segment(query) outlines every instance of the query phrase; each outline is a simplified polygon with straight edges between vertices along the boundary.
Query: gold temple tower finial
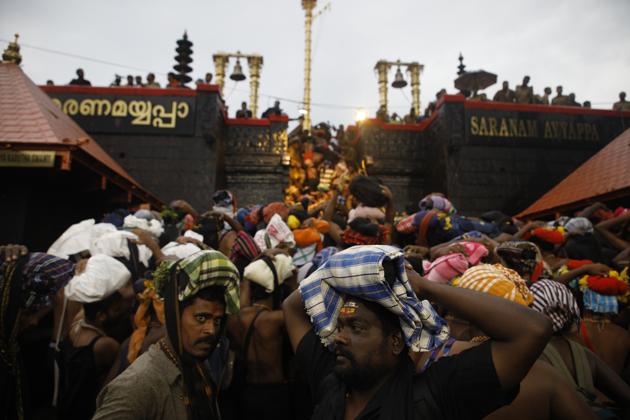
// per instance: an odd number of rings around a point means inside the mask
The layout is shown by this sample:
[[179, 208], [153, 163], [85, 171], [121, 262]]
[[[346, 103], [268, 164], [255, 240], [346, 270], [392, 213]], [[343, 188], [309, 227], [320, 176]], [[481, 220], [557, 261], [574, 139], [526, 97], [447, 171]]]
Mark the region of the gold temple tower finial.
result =
[[19, 34], [15, 34], [15, 39], [12, 43], [11, 41], [4, 51], [2, 57], [3, 62], [8, 63], [14, 63], [19, 65], [22, 61], [22, 57], [20, 53], [20, 47], [18, 43]]
[[305, 113], [304, 112], [303, 129], [305, 131], [310, 131], [311, 127], [311, 44], [312, 32], [313, 10], [316, 6], [317, 0], [302, 0], [302, 7], [305, 13], [305, 44], [304, 77], [304, 95], [303, 102]]

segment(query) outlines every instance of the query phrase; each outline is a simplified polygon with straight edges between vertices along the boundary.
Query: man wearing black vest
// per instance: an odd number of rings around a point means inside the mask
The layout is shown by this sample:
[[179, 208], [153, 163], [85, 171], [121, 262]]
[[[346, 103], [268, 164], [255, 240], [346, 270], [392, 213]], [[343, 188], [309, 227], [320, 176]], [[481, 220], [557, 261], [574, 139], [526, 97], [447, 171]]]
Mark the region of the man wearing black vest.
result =
[[[336, 254], [323, 266], [301, 283], [299, 288], [284, 303], [285, 321], [296, 356], [310, 383], [315, 405], [313, 419], [467, 419], [482, 418], [498, 408], [511, 402], [518, 393], [520, 383], [545, 346], [551, 334], [551, 327], [548, 321], [528, 308], [486, 294], [431, 282], [421, 277], [403, 259], [402, 252], [394, 248], [375, 245], [351, 248]], [[436, 346], [446, 338], [443, 322], [426, 301], [420, 301], [415, 295], [431, 301], [481, 328], [491, 338], [482, 344], [455, 356], [442, 358], [420, 374], [416, 374], [408, 355], [409, 347], [426, 350]], [[320, 341], [330, 344], [328, 350]], [[386, 296], [388, 291], [396, 297]]]

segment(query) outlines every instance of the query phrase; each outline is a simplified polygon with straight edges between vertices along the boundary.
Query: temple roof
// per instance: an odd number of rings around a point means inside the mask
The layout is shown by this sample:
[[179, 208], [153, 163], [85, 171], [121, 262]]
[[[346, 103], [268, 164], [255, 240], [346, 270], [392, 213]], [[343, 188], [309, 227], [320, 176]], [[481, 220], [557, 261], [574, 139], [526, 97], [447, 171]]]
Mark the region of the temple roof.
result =
[[595, 201], [604, 201], [630, 195], [630, 129], [626, 129], [623, 133], [613, 140], [554, 187], [517, 216], [530, 218], [547, 214], [558, 211], [564, 211], [578, 208]]
[[18, 65], [10, 63], [0, 63], [0, 145], [3, 149], [24, 150], [43, 150], [70, 151], [72, 155], [85, 161], [90, 169], [104, 176], [141, 200], [158, 206], [162, 202], [137, 182], [92, 138], [58, 107], [52, 101], [48, 96], [26, 76]]

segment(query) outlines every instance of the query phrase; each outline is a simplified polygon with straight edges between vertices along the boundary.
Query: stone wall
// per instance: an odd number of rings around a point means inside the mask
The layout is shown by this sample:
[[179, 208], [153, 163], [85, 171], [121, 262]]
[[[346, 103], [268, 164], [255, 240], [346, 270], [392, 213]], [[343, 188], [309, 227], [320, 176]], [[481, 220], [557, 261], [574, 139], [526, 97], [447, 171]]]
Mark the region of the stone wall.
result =
[[238, 119], [228, 120], [227, 132], [225, 148], [225, 165], [226, 187], [234, 193], [238, 199], [240, 205], [244, 205], [283, 200], [283, 191], [288, 182], [288, 167], [282, 166], [282, 157], [287, 148], [287, 131], [288, 117], [271, 117], [271, 120], [248, 120]]
[[425, 179], [427, 175], [427, 169], [425, 163], [427, 159], [425, 145], [423, 141], [424, 133], [412, 126], [401, 127], [385, 124], [380, 124], [376, 121], [369, 121], [361, 126], [361, 138], [363, 155], [368, 161], [373, 163], [367, 167], [368, 174], [378, 178], [391, 189], [395, 199], [395, 206], [398, 211], [403, 210], [410, 202], [414, 203], [418, 201], [417, 197], [423, 195]]

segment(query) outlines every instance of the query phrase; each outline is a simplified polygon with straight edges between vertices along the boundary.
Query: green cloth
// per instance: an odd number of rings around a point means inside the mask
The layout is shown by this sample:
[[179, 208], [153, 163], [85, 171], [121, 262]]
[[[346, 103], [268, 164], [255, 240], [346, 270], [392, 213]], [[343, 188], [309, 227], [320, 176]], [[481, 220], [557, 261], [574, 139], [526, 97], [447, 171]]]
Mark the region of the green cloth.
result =
[[181, 260], [177, 264], [178, 271], [184, 271], [187, 275], [189, 279], [184, 289], [180, 291], [178, 297], [179, 301], [183, 301], [195, 295], [202, 289], [212, 286], [222, 286], [226, 288], [225, 297], [227, 314], [233, 314], [238, 312], [240, 308], [239, 293], [239, 286], [240, 276], [237, 268], [225, 255], [218, 251], [212, 250], [204, 250]]

